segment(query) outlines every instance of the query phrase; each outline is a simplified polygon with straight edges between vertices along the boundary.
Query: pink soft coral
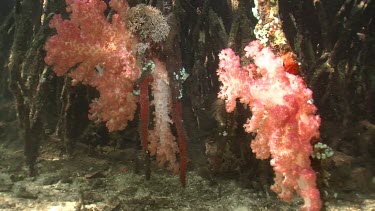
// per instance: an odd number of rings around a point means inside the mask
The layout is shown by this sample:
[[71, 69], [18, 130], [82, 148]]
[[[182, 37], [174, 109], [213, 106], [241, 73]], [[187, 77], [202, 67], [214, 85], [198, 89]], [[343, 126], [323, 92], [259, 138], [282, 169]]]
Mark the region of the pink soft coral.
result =
[[154, 117], [154, 129], [149, 131], [149, 150], [151, 155], [156, 155], [157, 160], [160, 166], [168, 165], [169, 169], [176, 173], [179, 171], [179, 167], [176, 156], [179, 150], [178, 145], [176, 139], [171, 130], [171, 126], [173, 122], [170, 116], [172, 105], [172, 99], [170, 87], [169, 83], [169, 79], [165, 64], [154, 58], [155, 68], [152, 75], [154, 79], [152, 83], [153, 104], [155, 108]]
[[294, 190], [303, 198], [305, 203], [301, 210], [320, 210], [321, 206], [320, 195], [315, 183], [316, 178], [315, 173], [311, 167], [309, 157], [312, 151], [311, 139], [319, 136], [320, 117], [315, 114], [317, 109], [312, 103], [312, 91], [307, 88], [302, 78], [285, 71], [281, 59], [275, 56], [271, 50], [262, 46], [259, 41], [252, 41], [245, 49], [247, 58], [254, 58], [254, 64], [241, 67], [239, 57], [230, 49], [223, 50], [219, 55], [220, 60], [218, 74], [222, 85], [219, 97], [226, 100], [227, 111], [233, 111], [236, 105], [236, 99], [249, 106], [252, 112], [252, 116], [244, 126], [247, 132], [257, 132], [257, 137], [251, 142], [251, 147], [258, 159], [268, 159], [271, 155], [271, 164], [276, 174], [275, 183], [272, 188], [280, 197], [286, 201], [292, 200]]
[[66, 11], [70, 12], [70, 20], [63, 20], [61, 15], [55, 15], [50, 23], [50, 27], [56, 29], [57, 33], [48, 40], [45, 46], [47, 54], [45, 58], [46, 63], [52, 66], [57, 75], [62, 75], [70, 71], [69, 75], [73, 80], [73, 84], [80, 82], [93, 86], [99, 91], [100, 97], [91, 104], [90, 108], [90, 118], [97, 121], [105, 121], [109, 131], [119, 130], [124, 129], [127, 125], [128, 120], [132, 120], [136, 109], [136, 104], [139, 98], [132, 94], [133, 85], [140, 74], [140, 72], [131, 48], [137, 42], [126, 28], [123, 20], [125, 16], [128, 6], [124, 0], [112, 0], [109, 5], [119, 13], [114, 15], [110, 23], [103, 14], [107, 7], [103, 0], [65, 0], [68, 6]]

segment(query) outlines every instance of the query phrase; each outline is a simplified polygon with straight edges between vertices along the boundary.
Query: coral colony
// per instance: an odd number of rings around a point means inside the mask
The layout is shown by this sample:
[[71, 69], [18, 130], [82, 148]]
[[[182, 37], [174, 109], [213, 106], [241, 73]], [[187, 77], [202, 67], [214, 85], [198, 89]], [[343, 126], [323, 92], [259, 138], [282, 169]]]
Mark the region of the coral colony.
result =
[[313, 150], [311, 139], [319, 136], [320, 117], [315, 114], [317, 109], [312, 103], [312, 91], [307, 88], [302, 78], [285, 71], [281, 57], [277, 58], [269, 48], [264, 48], [259, 41], [253, 41], [245, 48], [246, 57], [254, 59], [254, 63], [241, 67], [239, 57], [230, 49], [224, 49], [219, 55], [220, 60], [217, 72], [222, 85], [219, 97], [225, 100], [227, 112], [235, 110], [237, 98], [242, 103], [248, 105], [253, 115], [244, 126], [247, 133], [257, 132], [257, 136], [251, 143], [251, 147], [258, 159], [268, 159], [271, 155], [271, 163], [276, 175], [272, 188], [284, 201], [292, 201], [294, 189], [303, 199], [305, 203], [301, 210], [320, 210], [321, 206], [320, 195], [316, 185], [316, 178], [314, 170], [310, 166], [310, 156]]
[[[141, 117], [140, 117], [142, 144], [145, 150], [156, 156], [160, 166], [166, 165], [174, 172], [180, 171], [181, 182], [185, 186], [186, 150], [186, 141], [183, 137], [181, 118], [182, 112], [180, 102], [174, 103], [172, 99], [168, 76], [165, 64], [153, 57], [154, 69], [150, 75], [144, 78], [140, 85], [140, 96], [133, 95], [133, 88], [142, 73], [133, 50], [139, 42], [132, 31], [127, 28], [127, 21], [134, 22], [129, 20], [128, 6], [124, 0], [110, 0], [110, 7], [116, 11], [109, 22], [104, 15], [107, 5], [102, 0], [66, 0], [67, 10], [70, 14], [70, 20], [63, 20], [60, 15], [55, 15], [50, 23], [50, 27], [56, 29], [57, 33], [48, 40], [45, 47], [46, 53], [45, 62], [52, 66], [56, 74], [60, 76], [68, 73], [74, 86], [78, 82], [95, 87], [101, 96], [90, 104], [89, 118], [97, 122], [105, 122], [109, 132], [126, 128], [128, 121], [133, 120], [138, 101], [141, 106]], [[241, 67], [239, 57], [230, 49], [224, 49], [219, 56], [220, 60], [217, 72], [222, 86], [218, 97], [225, 99], [227, 112], [232, 112], [236, 106], [236, 99], [249, 106], [252, 116], [244, 126], [246, 132], [258, 134], [250, 145], [259, 160], [271, 157], [271, 164], [276, 174], [275, 183], [271, 188], [285, 201], [292, 200], [294, 190], [303, 198], [305, 203], [301, 210], [319, 210], [321, 206], [320, 196], [315, 181], [316, 177], [309, 160], [312, 150], [311, 140], [319, 135], [320, 118], [316, 114], [316, 108], [312, 103], [312, 91], [307, 88], [301, 77], [286, 72], [281, 58], [276, 57], [269, 48], [263, 47], [259, 41], [253, 41], [245, 49], [247, 57], [253, 59], [254, 63]], [[149, 84], [152, 88], [153, 102], [155, 109], [153, 119], [155, 127], [151, 130], [148, 129], [149, 113], [148, 88]], [[178, 145], [171, 131], [172, 122], [176, 124]], [[180, 159], [175, 157], [180, 153]]]
[[[103, 1], [97, 0], [86, 1], [78, 0], [67, 0], [67, 10], [70, 14], [70, 20], [63, 20], [60, 15], [55, 15], [50, 23], [50, 27], [56, 29], [57, 33], [48, 40], [45, 47], [47, 54], [45, 58], [46, 63], [53, 66], [53, 70], [60, 76], [68, 73], [75, 85], [79, 82], [95, 87], [99, 91], [100, 97], [91, 103], [89, 118], [97, 122], [105, 122], [109, 131], [125, 129], [129, 120], [133, 120], [139, 98], [141, 98], [141, 122], [141, 134], [144, 149], [156, 157], [160, 166], [166, 165], [174, 172], [180, 171], [181, 182], [184, 186], [186, 162], [184, 146], [186, 140], [178, 136], [179, 144], [178, 146], [170, 128], [172, 121], [169, 116], [171, 112], [171, 91], [168, 84], [167, 72], [163, 63], [155, 59], [156, 66], [152, 76], [146, 77], [141, 85], [141, 97], [133, 95], [133, 87], [141, 75], [141, 70], [138, 66], [133, 48], [139, 42], [126, 27], [125, 20], [129, 8], [124, 0], [110, 0], [110, 5], [117, 13], [112, 16], [112, 22], [108, 21], [104, 15], [107, 6]], [[154, 118], [155, 126], [151, 131], [147, 129], [149, 118], [147, 118], [149, 104], [147, 87], [151, 83], [155, 109]], [[180, 152], [180, 167], [177, 162], [176, 156], [179, 152], [180, 146]], [[182, 117], [174, 117], [174, 121], [179, 121]], [[177, 127], [178, 132], [182, 129]]]
[[[89, 2], [77, 0], [67, 0], [67, 11], [70, 12], [70, 20], [63, 20], [60, 15], [55, 15], [50, 23], [50, 27], [56, 29], [57, 33], [48, 40], [45, 46], [47, 53], [45, 60], [46, 64], [53, 65], [53, 70], [60, 76], [68, 72], [70, 77], [73, 79], [73, 84], [80, 82], [94, 87], [99, 91], [100, 97], [93, 102], [90, 106], [90, 119], [99, 122], [105, 122], [109, 131], [114, 131], [126, 128], [128, 121], [133, 119], [139, 97], [132, 95], [133, 86], [140, 75], [140, 70], [137, 66], [135, 56], [132, 52], [132, 45], [137, 41], [126, 28], [123, 20], [128, 8], [127, 5], [118, 1], [111, 1], [111, 7], [119, 13], [112, 16], [112, 23], [108, 22], [104, 15], [104, 11], [107, 7], [103, 1], [95, 0]], [[73, 71], [69, 70], [77, 65]]]

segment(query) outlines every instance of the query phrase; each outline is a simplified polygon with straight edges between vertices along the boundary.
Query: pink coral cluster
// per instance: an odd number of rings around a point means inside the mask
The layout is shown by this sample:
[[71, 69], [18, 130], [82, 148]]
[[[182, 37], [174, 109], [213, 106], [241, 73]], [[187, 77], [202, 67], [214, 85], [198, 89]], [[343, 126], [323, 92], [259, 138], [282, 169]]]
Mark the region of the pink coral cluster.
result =
[[271, 50], [262, 46], [259, 41], [252, 41], [245, 49], [247, 58], [254, 58], [254, 63], [241, 67], [239, 57], [230, 49], [224, 49], [219, 55], [220, 60], [219, 67], [217, 71], [222, 85], [219, 97], [226, 100], [226, 108], [228, 112], [233, 111], [236, 105], [236, 100], [239, 99], [241, 103], [248, 105], [253, 115], [244, 126], [247, 133], [253, 132], [257, 134], [251, 145], [253, 151], [259, 159], [268, 159], [271, 155], [271, 164], [276, 174], [275, 183], [271, 188], [285, 201], [292, 201], [294, 190], [304, 199], [305, 205], [300, 209], [313, 211], [321, 209], [320, 193], [316, 186], [316, 178], [315, 173], [310, 164], [310, 155], [312, 151], [311, 139], [319, 136], [320, 117], [314, 114], [318, 111], [312, 103], [312, 91], [307, 88], [302, 78], [284, 71], [282, 60], [275, 56]]
[[[108, 5], [102, 0], [66, 0], [67, 10], [70, 14], [70, 20], [63, 20], [61, 15], [55, 15], [50, 23], [50, 27], [56, 29], [57, 33], [48, 40], [45, 46], [46, 53], [45, 62], [49, 65], [53, 65], [53, 69], [59, 77], [67, 73], [73, 80], [73, 85], [79, 82], [95, 87], [99, 91], [100, 97], [91, 103], [89, 118], [97, 122], [105, 122], [109, 131], [122, 130], [127, 126], [128, 121], [133, 119], [139, 98], [133, 94], [133, 86], [139, 78], [141, 73], [132, 50], [137, 41], [126, 27], [125, 23], [128, 10], [128, 6], [124, 0], [111, 0], [110, 5], [117, 13], [112, 16], [110, 23], [103, 14]], [[172, 99], [168, 74], [165, 65], [155, 58], [155, 69], [152, 76], [148, 76], [142, 81], [141, 90], [141, 116], [143, 147], [156, 157], [160, 166], [167, 165], [176, 174], [179, 170], [177, 155], [180, 149], [171, 130], [173, 122], [170, 116], [172, 107]], [[153, 130], [148, 131], [149, 115], [148, 87], [150, 82], [152, 86], [153, 104], [155, 108], [154, 117], [154, 126]], [[181, 158], [182, 162], [186, 165], [186, 158]], [[184, 185], [184, 174], [182, 180]]]
[[132, 46], [136, 44], [136, 40], [126, 28], [124, 18], [128, 9], [127, 3], [123, 0], [110, 0], [110, 6], [118, 12], [112, 16], [112, 20], [110, 23], [104, 15], [107, 5], [101, 0], [65, 0], [68, 6], [67, 10], [70, 14], [70, 20], [63, 20], [61, 15], [55, 15], [50, 23], [50, 27], [56, 29], [57, 33], [48, 40], [45, 46], [46, 53], [45, 62], [52, 66], [57, 75], [61, 76], [69, 71], [69, 75], [73, 80], [73, 84], [80, 82], [94, 87], [100, 92], [100, 97], [93, 102], [90, 106], [90, 119], [101, 122], [106, 122], [109, 131], [120, 130], [126, 127], [128, 121], [133, 119], [139, 97], [132, 95], [133, 85], [140, 75], [140, 71], [137, 66], [135, 57], [132, 51]]
[[154, 58], [155, 68], [153, 72], [153, 77], [154, 79], [152, 83], [153, 102], [152, 102], [155, 108], [154, 117], [154, 129], [149, 131], [149, 150], [151, 155], [156, 155], [157, 160], [160, 166], [168, 165], [169, 169], [175, 173], [179, 172], [179, 167], [176, 156], [179, 152], [179, 148], [176, 139], [171, 130], [171, 126], [173, 122], [170, 116], [172, 105], [172, 97], [170, 88], [169, 83], [169, 79], [165, 64]]

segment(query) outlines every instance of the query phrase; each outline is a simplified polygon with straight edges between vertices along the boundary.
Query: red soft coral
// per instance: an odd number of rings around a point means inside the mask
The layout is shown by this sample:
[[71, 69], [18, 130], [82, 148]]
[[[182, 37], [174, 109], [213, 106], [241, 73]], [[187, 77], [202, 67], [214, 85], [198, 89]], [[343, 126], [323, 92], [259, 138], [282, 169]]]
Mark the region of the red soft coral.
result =
[[101, 0], [65, 0], [68, 6], [66, 11], [70, 12], [70, 20], [63, 20], [60, 15], [55, 15], [50, 23], [50, 27], [56, 29], [57, 33], [48, 40], [45, 46], [46, 53], [45, 62], [52, 66], [57, 75], [62, 75], [70, 71], [69, 75], [73, 80], [73, 84], [80, 82], [96, 87], [100, 94], [99, 99], [95, 100], [90, 109], [90, 118], [97, 121], [104, 121], [110, 131], [124, 129], [127, 125], [128, 120], [132, 120], [136, 109], [136, 104], [139, 98], [132, 95], [133, 85], [140, 74], [132, 48], [136, 41], [126, 28], [123, 19], [128, 8], [127, 3], [123, 0], [112, 0], [110, 4], [118, 13], [112, 16], [112, 22], [109, 22], [103, 14], [107, 7], [105, 3]]
[[319, 136], [320, 117], [315, 114], [317, 109], [312, 103], [312, 91], [307, 88], [301, 77], [285, 72], [282, 59], [276, 57], [270, 49], [262, 46], [259, 41], [252, 41], [245, 49], [247, 58], [254, 58], [254, 63], [244, 67], [240, 67], [240, 60], [231, 49], [224, 49], [219, 56], [220, 60], [218, 74], [222, 85], [219, 97], [226, 100], [227, 111], [233, 111], [236, 105], [236, 99], [248, 105], [252, 112], [252, 116], [244, 126], [247, 133], [256, 132], [258, 136], [251, 142], [251, 147], [258, 159], [268, 159], [271, 155], [271, 164], [276, 174], [275, 183], [271, 188], [283, 199], [289, 202], [292, 198], [294, 189], [304, 199], [305, 203], [302, 210], [318, 210], [322, 207], [318, 189], [316, 188], [315, 173], [311, 167], [309, 157], [312, 151], [311, 139]]

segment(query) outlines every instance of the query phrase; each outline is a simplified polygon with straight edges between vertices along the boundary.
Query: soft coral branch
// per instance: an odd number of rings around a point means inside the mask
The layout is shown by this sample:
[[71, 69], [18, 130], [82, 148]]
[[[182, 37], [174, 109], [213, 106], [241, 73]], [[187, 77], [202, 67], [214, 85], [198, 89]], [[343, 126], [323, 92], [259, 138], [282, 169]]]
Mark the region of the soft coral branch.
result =
[[305, 203], [302, 210], [319, 210], [321, 206], [320, 196], [315, 181], [316, 177], [314, 171], [311, 167], [309, 158], [312, 151], [311, 139], [319, 136], [320, 117], [315, 114], [317, 109], [312, 103], [312, 91], [307, 88], [302, 78], [285, 71], [281, 58], [276, 57], [270, 49], [262, 46], [259, 41], [252, 41], [245, 49], [247, 58], [254, 58], [254, 63], [241, 67], [239, 57], [230, 49], [223, 50], [219, 56], [220, 60], [218, 74], [222, 85], [219, 97], [226, 100], [226, 107], [229, 112], [235, 108], [237, 98], [242, 103], [247, 104], [251, 110], [252, 116], [244, 126], [247, 133], [256, 132], [258, 136], [251, 142], [251, 147], [258, 159], [268, 159], [271, 155], [271, 164], [276, 174], [275, 183], [272, 188], [283, 200], [288, 201], [292, 200], [294, 190], [304, 199]]
[[112, 0], [110, 4], [119, 13], [112, 16], [112, 20], [110, 23], [103, 14], [107, 7], [103, 1], [99, 0], [67, 0], [67, 11], [70, 12], [70, 20], [63, 20], [60, 15], [55, 15], [50, 23], [50, 27], [56, 29], [57, 33], [48, 40], [45, 46], [46, 53], [45, 62], [52, 66], [57, 75], [62, 75], [70, 71], [69, 75], [73, 80], [73, 84], [80, 82], [93, 86], [99, 91], [100, 97], [91, 104], [90, 108], [90, 119], [106, 122], [109, 131], [120, 130], [126, 127], [128, 121], [133, 119], [138, 98], [132, 94], [133, 86], [136, 80], [141, 75], [132, 51], [132, 47], [137, 41], [126, 28], [123, 20], [128, 7], [125, 1], [121, 0]]
[[175, 173], [179, 172], [179, 166], [178, 161], [176, 155], [179, 151], [178, 145], [175, 137], [172, 132], [171, 127], [173, 122], [170, 116], [171, 111], [172, 107], [172, 99], [171, 92], [169, 84], [170, 83], [167, 70], [165, 64], [157, 59], [154, 59], [155, 66], [155, 70], [153, 72], [153, 80], [152, 84], [153, 104], [155, 108], [154, 117], [154, 128], [149, 131], [149, 151], [152, 156], [155, 155], [157, 159], [159, 166], [163, 166], [167, 165], [169, 169]]

